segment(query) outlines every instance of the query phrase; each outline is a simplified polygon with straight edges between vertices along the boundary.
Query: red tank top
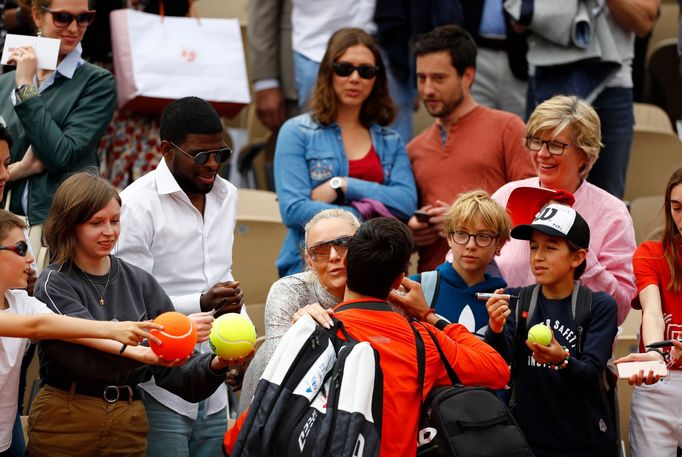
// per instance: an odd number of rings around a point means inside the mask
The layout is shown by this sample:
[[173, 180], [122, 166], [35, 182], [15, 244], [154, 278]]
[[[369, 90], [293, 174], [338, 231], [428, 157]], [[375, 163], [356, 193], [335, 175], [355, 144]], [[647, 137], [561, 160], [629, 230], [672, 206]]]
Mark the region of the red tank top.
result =
[[381, 184], [384, 182], [383, 171], [381, 162], [372, 144], [368, 153], [363, 158], [356, 160], [349, 160], [349, 176], [351, 177]]

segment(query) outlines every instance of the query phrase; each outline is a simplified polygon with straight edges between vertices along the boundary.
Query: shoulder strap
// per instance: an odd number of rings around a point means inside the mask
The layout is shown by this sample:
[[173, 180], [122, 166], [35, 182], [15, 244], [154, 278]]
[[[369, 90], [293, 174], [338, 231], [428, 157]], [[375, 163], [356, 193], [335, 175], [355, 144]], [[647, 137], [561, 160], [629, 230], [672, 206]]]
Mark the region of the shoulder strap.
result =
[[449, 362], [435, 336], [429, 329], [420, 322], [416, 323], [421, 326], [426, 330], [438, 351], [439, 355], [444, 366], [453, 385], [461, 384], [461, 381]]
[[577, 335], [576, 356], [580, 356], [582, 353], [586, 331], [591, 320], [591, 311], [593, 296], [592, 290], [587, 287], [576, 282], [573, 291], [571, 300], [572, 312], [577, 328]]
[[421, 273], [420, 278], [422, 289], [423, 294], [429, 307], [434, 307], [434, 300], [438, 293], [440, 278], [440, 273], [436, 270]]
[[418, 371], [418, 384], [420, 392], [420, 398], [422, 403], [424, 402], [423, 389], [424, 380], [425, 376], [425, 347], [424, 342], [419, 332], [411, 322], [410, 326], [415, 336], [415, 344], [417, 353]]
[[517, 351], [524, 343], [527, 337], [527, 326], [536, 306], [540, 289], [540, 285], [536, 285], [532, 286], [528, 286], [521, 289], [518, 294], [519, 298], [517, 299], [516, 314], [517, 319], [515, 336], [514, 353], [512, 357], [510, 383], [511, 381], [511, 391], [509, 405], [511, 410], [515, 407], [517, 393], [516, 384], [516, 378], [518, 371], [518, 358]]

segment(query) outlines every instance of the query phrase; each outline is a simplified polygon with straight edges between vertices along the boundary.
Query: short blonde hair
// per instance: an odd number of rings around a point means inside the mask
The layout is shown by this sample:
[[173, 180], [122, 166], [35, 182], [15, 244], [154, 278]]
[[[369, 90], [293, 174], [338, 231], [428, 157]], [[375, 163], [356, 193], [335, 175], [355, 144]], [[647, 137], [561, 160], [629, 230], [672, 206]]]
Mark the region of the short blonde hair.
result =
[[446, 236], [453, 232], [457, 226], [474, 224], [479, 219], [497, 235], [501, 247], [510, 239], [510, 233], [512, 226], [510, 218], [506, 210], [489, 196], [489, 194], [482, 190], [474, 190], [460, 195], [445, 214], [444, 229]]
[[305, 226], [304, 230], [305, 234], [305, 246], [308, 247], [308, 234], [310, 229], [321, 220], [325, 219], [338, 218], [344, 220], [352, 227], [357, 230], [361, 224], [357, 217], [350, 212], [339, 208], [333, 208], [321, 211], [311, 218]]
[[578, 147], [585, 157], [586, 164], [580, 171], [580, 178], [585, 179], [594, 164], [598, 159], [600, 150], [603, 145], [601, 141], [601, 122], [595, 110], [590, 104], [576, 96], [557, 95], [539, 104], [530, 116], [526, 126], [526, 137], [536, 136], [540, 132], [552, 132], [552, 139], [557, 136], [570, 125], [573, 130], [572, 144]]

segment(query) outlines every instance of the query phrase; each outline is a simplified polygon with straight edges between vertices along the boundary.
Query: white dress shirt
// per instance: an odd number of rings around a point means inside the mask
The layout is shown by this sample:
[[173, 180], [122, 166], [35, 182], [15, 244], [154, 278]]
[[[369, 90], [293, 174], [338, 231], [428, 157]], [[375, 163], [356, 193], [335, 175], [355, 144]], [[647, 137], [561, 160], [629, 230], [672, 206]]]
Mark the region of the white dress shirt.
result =
[[[218, 282], [232, 281], [232, 249], [236, 219], [237, 189], [230, 183], [217, 175], [212, 189], [206, 196], [204, 215], [200, 213], [180, 187], [163, 159], [156, 169], [135, 181], [120, 194], [123, 203], [121, 213], [121, 232], [117, 245], [117, 255], [126, 261], [143, 269], [153, 275], [171, 299], [176, 310], [185, 314], [200, 312], [200, 296]], [[197, 418], [198, 404], [190, 403], [160, 387], [152, 380], [139, 386], [165, 406], [192, 419]], [[214, 414], [227, 406], [227, 389], [222, 385], [208, 400], [205, 410], [206, 415]], [[202, 352], [210, 351], [206, 342], [196, 347]]]

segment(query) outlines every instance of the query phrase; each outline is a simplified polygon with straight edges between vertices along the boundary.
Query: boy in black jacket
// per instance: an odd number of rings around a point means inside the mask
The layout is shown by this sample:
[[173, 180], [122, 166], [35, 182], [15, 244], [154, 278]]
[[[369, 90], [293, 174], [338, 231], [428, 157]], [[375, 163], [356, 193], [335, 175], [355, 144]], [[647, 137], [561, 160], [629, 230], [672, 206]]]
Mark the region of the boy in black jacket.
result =
[[[511, 232], [512, 238], [530, 240], [530, 260], [533, 273], [540, 288], [534, 310], [527, 317], [528, 325], [518, 330], [525, 334], [517, 340], [517, 300], [513, 300], [510, 308], [509, 297], [519, 295], [520, 289], [498, 289], [495, 296], [486, 303], [490, 319], [485, 341], [498, 350], [505, 359], [513, 364], [512, 379], [514, 390], [512, 401], [515, 415], [536, 457], [603, 457], [612, 455], [615, 450], [616, 425], [610, 417], [600, 385], [617, 330], [617, 307], [612, 297], [602, 292], [593, 293], [589, 320], [581, 337], [572, 308], [572, 295], [578, 279], [585, 269], [590, 232], [586, 221], [572, 208], [558, 204], [549, 204], [538, 213], [532, 223], [515, 227]], [[551, 343], [547, 346], [527, 341], [527, 329], [538, 323], [548, 324], [553, 333]], [[583, 350], [578, 352], [579, 339]], [[515, 344], [525, 340], [525, 344]]]

